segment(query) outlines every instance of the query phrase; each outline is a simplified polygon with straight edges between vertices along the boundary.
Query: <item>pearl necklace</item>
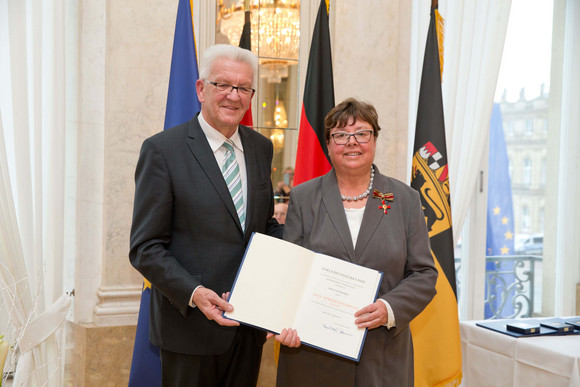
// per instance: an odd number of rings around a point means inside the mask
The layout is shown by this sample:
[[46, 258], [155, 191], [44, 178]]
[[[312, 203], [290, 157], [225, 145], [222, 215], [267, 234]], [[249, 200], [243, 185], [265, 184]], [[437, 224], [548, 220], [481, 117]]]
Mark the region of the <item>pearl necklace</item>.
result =
[[371, 167], [371, 172], [369, 185], [365, 192], [363, 194], [356, 196], [353, 197], [349, 196], [341, 195], [342, 201], [349, 201], [347, 202], [353, 201], [357, 201], [362, 200], [367, 197], [368, 197], [372, 189], [372, 187], [374, 179], [375, 172], [373, 167]]

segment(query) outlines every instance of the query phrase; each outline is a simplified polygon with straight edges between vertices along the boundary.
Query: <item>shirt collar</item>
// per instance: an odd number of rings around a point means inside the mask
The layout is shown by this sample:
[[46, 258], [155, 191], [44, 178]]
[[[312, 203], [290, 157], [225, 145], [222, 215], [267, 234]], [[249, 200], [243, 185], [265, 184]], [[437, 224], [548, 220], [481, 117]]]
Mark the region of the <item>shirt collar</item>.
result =
[[[223, 134], [214, 128], [206, 122], [201, 113], [198, 116], [198, 120], [202, 130], [204, 133], [213, 152], [215, 153], [223, 144], [227, 139]], [[243, 148], [241, 140], [239, 133], [239, 126], [234, 133], [229, 139], [233, 142], [234, 146], [243, 152]]]

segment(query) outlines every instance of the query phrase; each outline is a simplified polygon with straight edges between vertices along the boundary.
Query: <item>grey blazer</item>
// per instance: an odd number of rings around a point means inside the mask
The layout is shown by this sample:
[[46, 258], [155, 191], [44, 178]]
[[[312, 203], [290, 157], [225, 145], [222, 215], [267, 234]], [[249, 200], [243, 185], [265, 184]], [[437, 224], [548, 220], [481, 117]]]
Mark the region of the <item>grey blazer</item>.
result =
[[[273, 149], [271, 141], [252, 129], [240, 125], [239, 131], [244, 150], [247, 174], [248, 194], [246, 209], [246, 229], [242, 230], [234, 205], [222, 174], [196, 116], [191, 121], [157, 134], [144, 141], [135, 174], [136, 187], [129, 256], [133, 266], [152, 283], [150, 318], [150, 341], [162, 349], [174, 352], [197, 355], [216, 355], [224, 353], [230, 346], [238, 328], [221, 326], [209, 320], [198, 309], [187, 306], [192, 292], [200, 284], [220, 294], [230, 290], [252, 232], [258, 232], [281, 237], [282, 228], [273, 217], [273, 192], [270, 178]], [[265, 332], [256, 330], [256, 345], [262, 345], [265, 340]]]
[[376, 198], [368, 198], [356, 246], [353, 245], [334, 170], [323, 176], [293, 187], [284, 232], [284, 239], [313, 250], [384, 272], [378, 296], [389, 303], [394, 312], [396, 327], [391, 328], [381, 327], [368, 331], [360, 361], [356, 363], [303, 345], [296, 350], [282, 346], [278, 371], [278, 386], [409, 386], [413, 385], [413, 349], [409, 322], [422, 311], [436, 294], [435, 285], [438, 274], [431, 254], [426, 225], [418, 192], [398, 180], [381, 175], [375, 165], [375, 176], [373, 188], [383, 193], [393, 193], [394, 199], [387, 214], [380, 208], [381, 200]]

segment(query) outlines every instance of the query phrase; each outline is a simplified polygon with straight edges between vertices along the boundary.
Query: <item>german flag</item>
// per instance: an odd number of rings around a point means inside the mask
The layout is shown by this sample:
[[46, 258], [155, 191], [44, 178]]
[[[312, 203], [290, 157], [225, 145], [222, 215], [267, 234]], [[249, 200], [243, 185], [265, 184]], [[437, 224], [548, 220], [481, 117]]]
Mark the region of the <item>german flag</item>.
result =
[[[251, 12], [250, 8], [249, 1], [245, 1], [245, 19], [241, 37], [240, 38], [239, 47], [252, 51], [251, 44], [251, 22], [250, 18], [251, 16]], [[253, 127], [253, 121], [251, 104], [249, 108], [240, 122], [240, 124], [250, 127]]]
[[308, 63], [303, 102], [301, 114], [294, 179], [294, 185], [296, 185], [326, 173], [330, 170], [331, 166], [328, 156], [328, 152], [324, 135], [324, 119], [326, 115], [335, 105], [334, 94], [331, 51], [329, 29], [328, 1], [321, 0], [314, 28]]
[[459, 386], [462, 376], [462, 363], [459, 324], [457, 303], [453, 240], [446, 144], [441, 85], [441, 66], [439, 46], [438, 32], [437, 27], [442, 27], [442, 21], [435, 1], [432, 7], [421, 80], [412, 166], [411, 186], [420, 192], [431, 244], [432, 254], [439, 274], [436, 286], [437, 294], [424, 311], [411, 322], [411, 328], [414, 348], [415, 386]]

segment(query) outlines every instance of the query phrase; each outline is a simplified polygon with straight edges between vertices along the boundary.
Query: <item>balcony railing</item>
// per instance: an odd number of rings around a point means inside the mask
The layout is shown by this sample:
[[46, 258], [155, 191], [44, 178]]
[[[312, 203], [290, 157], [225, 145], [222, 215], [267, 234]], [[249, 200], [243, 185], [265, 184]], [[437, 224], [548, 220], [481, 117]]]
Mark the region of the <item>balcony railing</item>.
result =
[[[538, 301], [535, 296], [541, 288], [542, 257], [533, 255], [514, 255], [510, 256], [486, 256], [486, 268], [485, 285], [486, 292], [484, 304], [487, 314], [492, 314], [486, 319], [532, 317], [534, 310], [534, 303]], [[461, 279], [461, 258], [456, 258], [455, 263], [458, 297], [460, 299]]]

